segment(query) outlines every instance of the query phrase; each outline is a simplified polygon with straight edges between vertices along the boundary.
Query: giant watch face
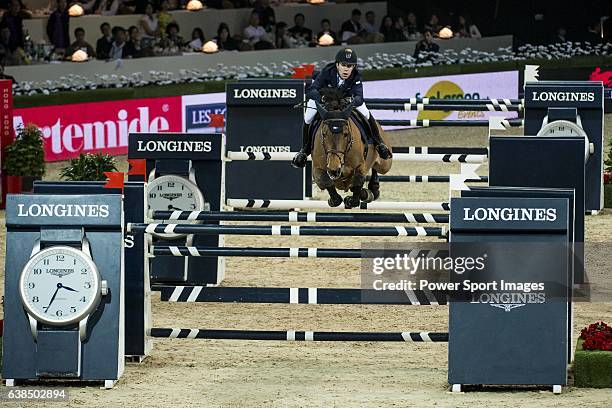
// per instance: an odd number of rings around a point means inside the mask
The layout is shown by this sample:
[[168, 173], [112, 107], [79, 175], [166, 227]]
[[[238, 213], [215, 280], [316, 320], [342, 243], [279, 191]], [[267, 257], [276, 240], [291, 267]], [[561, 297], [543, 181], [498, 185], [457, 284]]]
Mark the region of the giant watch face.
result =
[[565, 120], [557, 120], [543, 126], [538, 133], [537, 136], [544, 136], [561, 137], [566, 136], [581, 137], [585, 137], [585, 160], [588, 159], [591, 149], [589, 141], [585, 131], [576, 123]]
[[25, 266], [21, 273], [20, 282], [20, 294], [24, 307], [37, 321], [51, 325], [61, 326], [78, 322], [90, 313], [98, 304], [101, 294], [101, 281], [99, 271], [91, 258], [81, 250], [66, 246], [55, 246], [43, 250], [33, 256]]
[[[148, 207], [149, 211], [202, 211], [205, 207], [205, 201], [203, 196], [197, 185], [186, 178], [174, 175], [164, 175], [152, 180], [147, 186], [148, 198]], [[167, 238], [177, 238], [184, 235], [178, 234], [154, 234], [160, 237]], [[184, 221], [172, 221], [176, 223], [194, 223], [198, 221], [186, 220]]]

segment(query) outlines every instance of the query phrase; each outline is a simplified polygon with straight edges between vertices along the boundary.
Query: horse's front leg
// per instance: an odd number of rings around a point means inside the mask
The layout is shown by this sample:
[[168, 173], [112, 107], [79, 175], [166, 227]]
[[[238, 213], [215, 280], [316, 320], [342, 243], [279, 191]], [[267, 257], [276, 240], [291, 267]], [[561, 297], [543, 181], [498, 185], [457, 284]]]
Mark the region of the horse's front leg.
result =
[[357, 168], [351, 180], [351, 185], [350, 190], [352, 195], [345, 197], [344, 202], [346, 208], [351, 208], [358, 207], [362, 199], [362, 194], [363, 186], [365, 182], [365, 174]]
[[316, 168], [313, 171], [313, 177], [317, 185], [320, 189], [325, 190], [329, 193], [330, 198], [328, 199], [328, 203], [330, 207], [335, 207], [339, 206], [343, 202], [342, 198], [335, 188], [333, 181], [329, 176], [325, 170]]

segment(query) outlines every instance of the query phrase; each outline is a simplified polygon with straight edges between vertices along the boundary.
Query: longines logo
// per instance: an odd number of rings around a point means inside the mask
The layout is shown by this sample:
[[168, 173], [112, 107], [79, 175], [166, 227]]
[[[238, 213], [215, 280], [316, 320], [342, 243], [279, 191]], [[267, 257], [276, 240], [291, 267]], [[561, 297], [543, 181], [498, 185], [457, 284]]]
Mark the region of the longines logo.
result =
[[550, 91], [542, 92], [537, 92], [533, 91], [532, 94], [532, 101], [558, 101], [562, 102], [566, 101], [587, 102], [591, 102], [595, 100], [595, 93], [591, 92], [554, 92]]
[[557, 219], [556, 208], [471, 208], [464, 208], [464, 221], [534, 221], [542, 221], [553, 222]]
[[68, 204], [32, 204], [26, 208], [24, 204], [18, 204], [18, 212], [17, 216], [22, 217], [48, 217], [52, 216], [57, 217], [84, 217], [105, 218], [109, 216], [109, 205], [104, 205], [90, 204], [86, 205]]
[[252, 99], [256, 98], [260, 99], [293, 98], [297, 97], [297, 93], [296, 89], [291, 89], [282, 88], [278, 89], [234, 89], [233, 97], [236, 99]]
[[159, 140], [157, 141], [138, 141], [137, 151], [142, 152], [142, 151], [153, 152], [211, 152], [212, 148], [212, 141], [187, 141], [165, 140]]
[[159, 196], [165, 199], [167, 199], [171, 201], [182, 196], [182, 194], [180, 193], [163, 193]]
[[291, 152], [291, 146], [272, 146], [258, 145], [260, 146], [254, 145], [250, 145], [248, 146], [240, 146], [240, 151], [243, 152], [252, 153], [263, 152], [267, 153], [278, 152]]

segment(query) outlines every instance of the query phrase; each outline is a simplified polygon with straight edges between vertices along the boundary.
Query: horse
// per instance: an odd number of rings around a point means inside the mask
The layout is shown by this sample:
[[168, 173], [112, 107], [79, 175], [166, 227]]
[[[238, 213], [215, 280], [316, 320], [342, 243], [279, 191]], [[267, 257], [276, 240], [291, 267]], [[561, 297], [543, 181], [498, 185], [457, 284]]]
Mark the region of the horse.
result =
[[[312, 153], [313, 179], [319, 188], [329, 193], [328, 204], [332, 207], [338, 207], [343, 201], [346, 208], [353, 208], [358, 207], [362, 201], [367, 203], [378, 199], [380, 193], [379, 174], [385, 174], [390, 170], [392, 163], [392, 158], [385, 160], [381, 159], [373, 146], [363, 142], [359, 129], [352, 114], [354, 102], [344, 98], [342, 92], [334, 88], [325, 88], [320, 91], [322, 98], [322, 103], [316, 102], [317, 110], [322, 120], [315, 134]], [[384, 142], [391, 150], [391, 146], [386, 138], [382, 128], [377, 124], [379, 131]], [[370, 170], [372, 174], [366, 190], [362, 187]], [[346, 191], [350, 190], [352, 194], [347, 196], [343, 199], [337, 190]]]

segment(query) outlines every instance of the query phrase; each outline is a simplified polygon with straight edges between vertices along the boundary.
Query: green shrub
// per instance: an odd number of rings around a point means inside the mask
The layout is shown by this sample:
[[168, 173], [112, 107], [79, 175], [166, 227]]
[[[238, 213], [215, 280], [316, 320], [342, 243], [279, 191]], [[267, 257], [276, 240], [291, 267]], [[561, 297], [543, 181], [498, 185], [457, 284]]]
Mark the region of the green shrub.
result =
[[20, 127], [17, 131], [16, 138], [5, 150], [5, 159], [4, 168], [9, 176], [19, 176], [42, 177], [45, 172], [44, 149], [43, 144], [42, 133], [36, 125], [29, 124], [24, 127]]
[[61, 178], [71, 181], [103, 181], [107, 179], [103, 172], [116, 172], [116, 161], [114, 157], [107, 154], [98, 153], [96, 154], [82, 154], [77, 158], [71, 159], [69, 165], [61, 170], [60, 175]]

